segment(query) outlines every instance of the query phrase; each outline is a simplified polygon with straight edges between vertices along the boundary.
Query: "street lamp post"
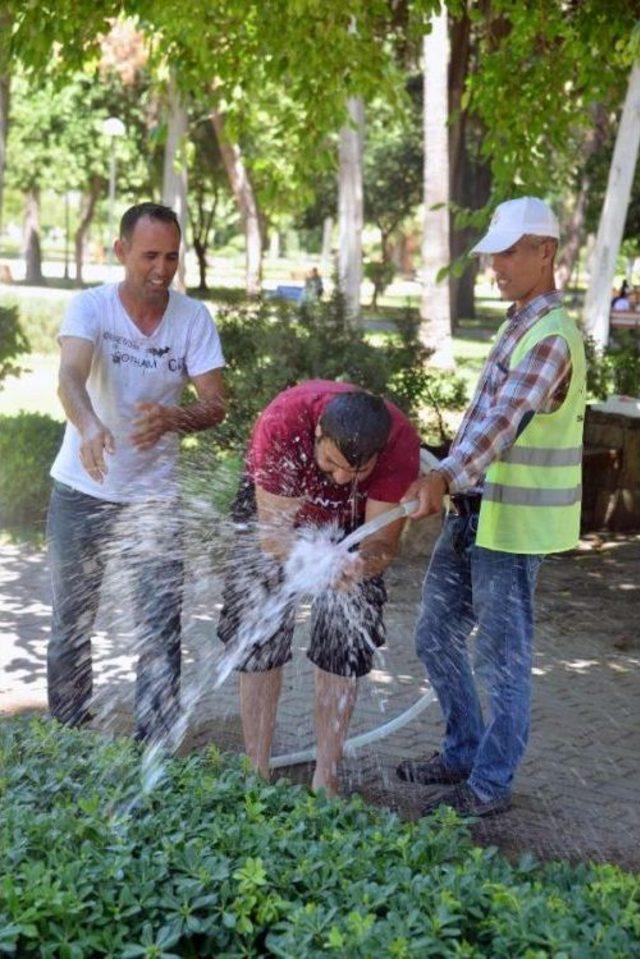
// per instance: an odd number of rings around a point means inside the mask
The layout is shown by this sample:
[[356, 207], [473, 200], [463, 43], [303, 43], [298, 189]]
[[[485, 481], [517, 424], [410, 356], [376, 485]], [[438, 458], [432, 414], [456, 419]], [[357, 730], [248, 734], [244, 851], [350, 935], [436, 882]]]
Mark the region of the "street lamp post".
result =
[[110, 140], [110, 156], [109, 179], [108, 208], [108, 247], [107, 258], [109, 263], [113, 263], [113, 240], [117, 161], [115, 146], [115, 141], [118, 136], [124, 135], [126, 131], [123, 123], [119, 118], [111, 116], [103, 121], [103, 132]]

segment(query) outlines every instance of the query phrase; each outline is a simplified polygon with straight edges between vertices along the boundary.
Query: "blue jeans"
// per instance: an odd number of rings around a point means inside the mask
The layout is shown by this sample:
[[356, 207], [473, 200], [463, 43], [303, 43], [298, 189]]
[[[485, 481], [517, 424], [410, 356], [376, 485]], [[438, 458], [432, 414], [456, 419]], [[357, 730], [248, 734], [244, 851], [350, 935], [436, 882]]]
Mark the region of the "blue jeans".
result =
[[[531, 673], [535, 585], [543, 556], [505, 553], [475, 546], [478, 515], [462, 516], [449, 514], [437, 543], [423, 585], [422, 607], [416, 629], [416, 649], [439, 699], [446, 723], [442, 754], [447, 767], [467, 775], [469, 785], [481, 799], [490, 800], [509, 796], [514, 774], [527, 745], [530, 721]], [[475, 674], [489, 694], [490, 715], [485, 723], [465, 643], [477, 624]]]
[[91, 636], [98, 608], [100, 590], [107, 558], [114, 558], [121, 573], [117, 581], [131, 595], [138, 660], [135, 705], [137, 739], [155, 739], [167, 734], [179, 713], [180, 635], [183, 570], [176, 504], [156, 501], [139, 506], [127, 506], [99, 500], [54, 481], [47, 521], [47, 538], [52, 587], [53, 620], [47, 655], [48, 698], [51, 715], [65, 724], [78, 725], [85, 719], [92, 694]]

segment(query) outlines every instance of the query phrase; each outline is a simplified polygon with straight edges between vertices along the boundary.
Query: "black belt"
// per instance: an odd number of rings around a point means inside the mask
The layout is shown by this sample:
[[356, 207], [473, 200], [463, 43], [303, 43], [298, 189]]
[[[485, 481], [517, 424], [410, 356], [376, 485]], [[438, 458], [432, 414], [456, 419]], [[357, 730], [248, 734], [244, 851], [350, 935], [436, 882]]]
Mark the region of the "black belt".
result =
[[457, 514], [463, 516], [475, 515], [479, 513], [481, 506], [482, 498], [480, 494], [453, 494], [451, 497], [451, 502]]

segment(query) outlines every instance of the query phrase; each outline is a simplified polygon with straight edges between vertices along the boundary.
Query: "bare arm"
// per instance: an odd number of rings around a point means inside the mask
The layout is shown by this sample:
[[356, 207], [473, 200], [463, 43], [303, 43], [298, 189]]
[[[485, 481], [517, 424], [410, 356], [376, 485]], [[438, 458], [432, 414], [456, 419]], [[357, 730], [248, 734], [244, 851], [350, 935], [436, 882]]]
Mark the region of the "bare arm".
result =
[[133, 422], [132, 441], [137, 448], [142, 450], [151, 449], [165, 432], [191, 433], [209, 428], [221, 422], [225, 415], [225, 405], [222, 372], [219, 368], [191, 378], [198, 397], [197, 402], [188, 406], [166, 406], [156, 403], [138, 403], [137, 408], [140, 415]]
[[94, 346], [90, 341], [79, 337], [63, 336], [60, 341], [61, 347], [58, 388], [58, 394], [68, 419], [79, 431], [81, 438], [79, 457], [84, 468], [94, 480], [101, 483], [108, 470], [104, 456], [104, 452], [115, 453], [115, 442], [112, 434], [100, 420], [94, 410], [86, 386], [91, 366]]
[[256, 498], [258, 513], [260, 542], [262, 549], [280, 561], [284, 560], [289, 552], [295, 535], [294, 526], [295, 517], [301, 504], [301, 498], [284, 497], [271, 493], [256, 485]]
[[[384, 527], [362, 541], [359, 548], [358, 554], [362, 563], [360, 578], [369, 579], [383, 572], [396, 556], [405, 519], [401, 518]], [[368, 499], [366, 504], [365, 517], [365, 523], [395, 508], [398, 504]]]

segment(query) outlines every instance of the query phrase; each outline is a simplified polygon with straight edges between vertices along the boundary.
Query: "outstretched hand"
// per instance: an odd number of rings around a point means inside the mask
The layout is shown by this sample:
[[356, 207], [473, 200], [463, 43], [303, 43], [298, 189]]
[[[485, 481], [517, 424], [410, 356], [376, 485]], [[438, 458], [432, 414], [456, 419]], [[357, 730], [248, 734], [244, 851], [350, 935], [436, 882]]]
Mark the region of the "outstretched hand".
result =
[[131, 435], [131, 439], [136, 448], [142, 451], [150, 449], [155, 445], [162, 435], [172, 429], [169, 408], [158, 403], [136, 403], [136, 409], [139, 415], [133, 420], [133, 431]]
[[443, 504], [443, 499], [447, 492], [447, 484], [443, 475], [437, 471], [432, 471], [418, 479], [411, 485], [405, 494], [402, 501], [406, 502], [417, 499], [419, 503], [418, 507], [413, 513], [409, 514], [409, 519], [419, 519], [440, 512]]
[[109, 454], [115, 453], [115, 441], [112, 433], [103, 424], [98, 423], [84, 430], [81, 434], [82, 438], [79, 453], [80, 460], [84, 468], [94, 481], [102, 483], [108, 471], [105, 459], [105, 452]]

